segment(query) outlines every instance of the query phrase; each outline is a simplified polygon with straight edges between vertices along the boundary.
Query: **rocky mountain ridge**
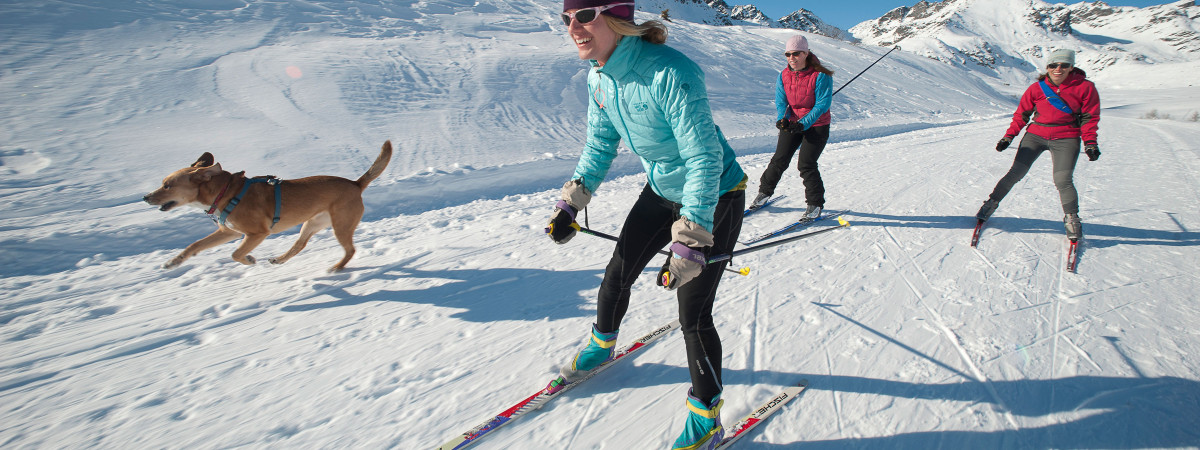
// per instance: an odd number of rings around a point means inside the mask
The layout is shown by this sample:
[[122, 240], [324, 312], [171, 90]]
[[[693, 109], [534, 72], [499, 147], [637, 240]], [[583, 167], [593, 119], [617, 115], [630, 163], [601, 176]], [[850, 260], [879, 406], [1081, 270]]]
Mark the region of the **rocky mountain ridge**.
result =
[[866, 44], [885, 46], [900, 45], [904, 50], [1005, 78], [1007, 73], [1025, 73], [1039, 69], [1047, 52], [1055, 48], [1070, 48], [1079, 52], [1077, 64], [1099, 71], [1127, 63], [1155, 64], [1188, 62], [1200, 59], [1200, 7], [1192, 0], [1182, 1], [1144, 8], [1111, 6], [1101, 1], [1068, 5], [1047, 3], [1041, 0], [946, 0], [934, 3], [922, 0], [910, 7], [898, 7], [875, 20], [864, 22], [850, 28], [851, 34]]

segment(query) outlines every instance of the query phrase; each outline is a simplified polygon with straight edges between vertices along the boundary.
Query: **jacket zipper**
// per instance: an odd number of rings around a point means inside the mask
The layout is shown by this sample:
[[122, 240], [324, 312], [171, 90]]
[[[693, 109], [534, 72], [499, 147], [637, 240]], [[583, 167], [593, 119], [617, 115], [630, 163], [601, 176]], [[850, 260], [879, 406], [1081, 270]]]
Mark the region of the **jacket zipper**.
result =
[[[613, 77], [607, 75], [602, 72], [599, 72], [601, 76], [609, 79], [612, 84], [613, 100], [612, 104], [620, 121], [621, 125], [625, 130], [628, 137], [626, 144], [635, 155], [641, 156], [636, 149], [632, 141], [632, 136], [625, 121], [625, 119], [620, 109], [620, 95], [618, 85]], [[652, 188], [656, 192], [662, 192], [658, 189], [654, 180], [653, 175], [657, 166], [657, 162], [651, 161], [651, 165], [650, 169], [647, 173], [647, 179]]]

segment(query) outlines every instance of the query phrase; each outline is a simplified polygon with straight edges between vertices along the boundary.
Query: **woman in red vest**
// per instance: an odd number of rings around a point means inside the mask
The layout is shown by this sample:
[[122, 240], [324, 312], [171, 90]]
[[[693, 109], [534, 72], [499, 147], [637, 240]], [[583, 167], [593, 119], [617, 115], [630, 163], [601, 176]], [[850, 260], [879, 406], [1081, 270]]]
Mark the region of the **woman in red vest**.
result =
[[782, 71], [776, 86], [777, 128], [780, 130], [775, 153], [761, 177], [757, 196], [750, 206], [751, 210], [759, 208], [770, 199], [783, 173], [798, 150], [797, 167], [803, 180], [807, 205], [804, 217], [814, 219], [819, 217], [825, 201], [825, 190], [818, 168], [817, 161], [828, 140], [831, 119], [829, 111], [832, 97], [832, 71], [822, 66], [817, 56], [809, 51], [807, 40], [801, 35], [795, 35], [786, 43], [785, 54], [788, 64]]
[[1026, 175], [1034, 161], [1044, 152], [1050, 152], [1054, 180], [1065, 215], [1064, 223], [1068, 239], [1075, 241], [1082, 237], [1082, 226], [1078, 216], [1079, 208], [1078, 195], [1073, 183], [1073, 173], [1082, 144], [1090, 161], [1096, 161], [1100, 155], [1097, 142], [1097, 134], [1100, 109], [1099, 96], [1094, 84], [1086, 78], [1084, 71], [1074, 66], [1075, 52], [1068, 49], [1059, 49], [1052, 52], [1047, 59], [1047, 72], [1026, 90], [1021, 98], [1008, 130], [996, 146], [996, 151], [1003, 151], [1028, 123], [1028, 129], [1021, 141], [1011, 169], [998, 183], [976, 215], [978, 222], [986, 221], [1015, 184]]

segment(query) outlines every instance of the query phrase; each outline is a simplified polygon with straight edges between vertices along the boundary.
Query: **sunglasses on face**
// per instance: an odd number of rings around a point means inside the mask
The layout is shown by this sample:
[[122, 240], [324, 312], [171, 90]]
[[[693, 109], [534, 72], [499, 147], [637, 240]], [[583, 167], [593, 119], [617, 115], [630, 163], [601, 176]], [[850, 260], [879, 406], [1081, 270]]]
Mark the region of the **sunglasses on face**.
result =
[[1047, 65], [1047, 69], [1056, 69], [1062, 67], [1060, 68], [1068, 69], [1072, 67], [1072, 65], [1068, 63], [1052, 63]]
[[609, 9], [626, 6], [632, 7], [635, 3], [616, 3], [602, 6], [579, 9], [573, 12], [565, 12], [560, 15], [565, 25], [570, 26], [571, 20], [573, 19], [580, 24], [584, 24], [589, 23], [596, 19], [600, 13]]
[[799, 51], [795, 51], [793, 52], [785, 52], [785, 57], [789, 57], [800, 56], [808, 52]]

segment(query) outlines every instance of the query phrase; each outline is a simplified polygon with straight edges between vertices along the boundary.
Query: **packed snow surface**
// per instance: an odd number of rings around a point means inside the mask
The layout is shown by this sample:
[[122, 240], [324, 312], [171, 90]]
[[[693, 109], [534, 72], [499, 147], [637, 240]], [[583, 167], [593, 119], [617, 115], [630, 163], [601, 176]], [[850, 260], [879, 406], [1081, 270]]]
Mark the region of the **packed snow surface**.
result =
[[[586, 235], [556, 246], [541, 232], [562, 182], [570, 176], [584, 139], [585, 72], [551, 1], [110, 1], [101, 6], [52, 0], [6, 2], [0, 9], [0, 444], [4, 448], [433, 448], [537, 390], [582, 346], [595, 312], [595, 294], [613, 243]], [[1048, 157], [1041, 158], [1001, 205], [975, 249], [967, 245], [975, 211], [1011, 163], [1013, 152], [994, 152], [1024, 85], [1005, 85], [923, 57], [897, 50], [834, 97], [832, 140], [820, 160], [830, 210], [843, 210], [852, 227], [739, 257], [733, 264], [751, 274], [726, 276], [714, 312], [724, 345], [725, 421], [729, 424], [786, 385], [808, 378], [809, 391], [737, 445], [741, 448], [1127, 448], [1200, 446], [1200, 313], [1200, 260], [1200, 87], [1189, 86], [1190, 71], [1142, 87], [1137, 70], [1110, 71], [1097, 83], [1103, 100], [1099, 162], [1080, 160], [1075, 172], [1085, 232], [1077, 274], [1064, 272], [1065, 239]], [[388, 138], [397, 148], [387, 172], [364, 192], [368, 212], [354, 237], [359, 251], [343, 273], [324, 273], [343, 253], [328, 230], [284, 266], [265, 262], [293, 244], [295, 228], [271, 237], [254, 252], [260, 263], [248, 267], [229, 259], [236, 242], [219, 246], [167, 271], [160, 265], [215, 227], [197, 208], [160, 212], [140, 200], [168, 174], [208, 151], [227, 169], [291, 178], [320, 174], [358, 178]], [[481, 443], [478, 448], [665, 448], [682, 428], [688, 380], [682, 340], [676, 333]], [[675, 20], [669, 41], [704, 67], [716, 121], [730, 138], [754, 188], [775, 146], [773, 85], [790, 31], [757, 27], [716, 27]], [[588, 209], [591, 228], [615, 235], [645, 180], [635, 156], [625, 151]], [[675, 299], [651, 281], [655, 261], [633, 292], [619, 347], [674, 318]], [[812, 50], [833, 70], [839, 87], [888, 50], [809, 35]], [[745, 237], [781, 226], [802, 213], [802, 184], [793, 169], [779, 186], [788, 199], [745, 220]]]

